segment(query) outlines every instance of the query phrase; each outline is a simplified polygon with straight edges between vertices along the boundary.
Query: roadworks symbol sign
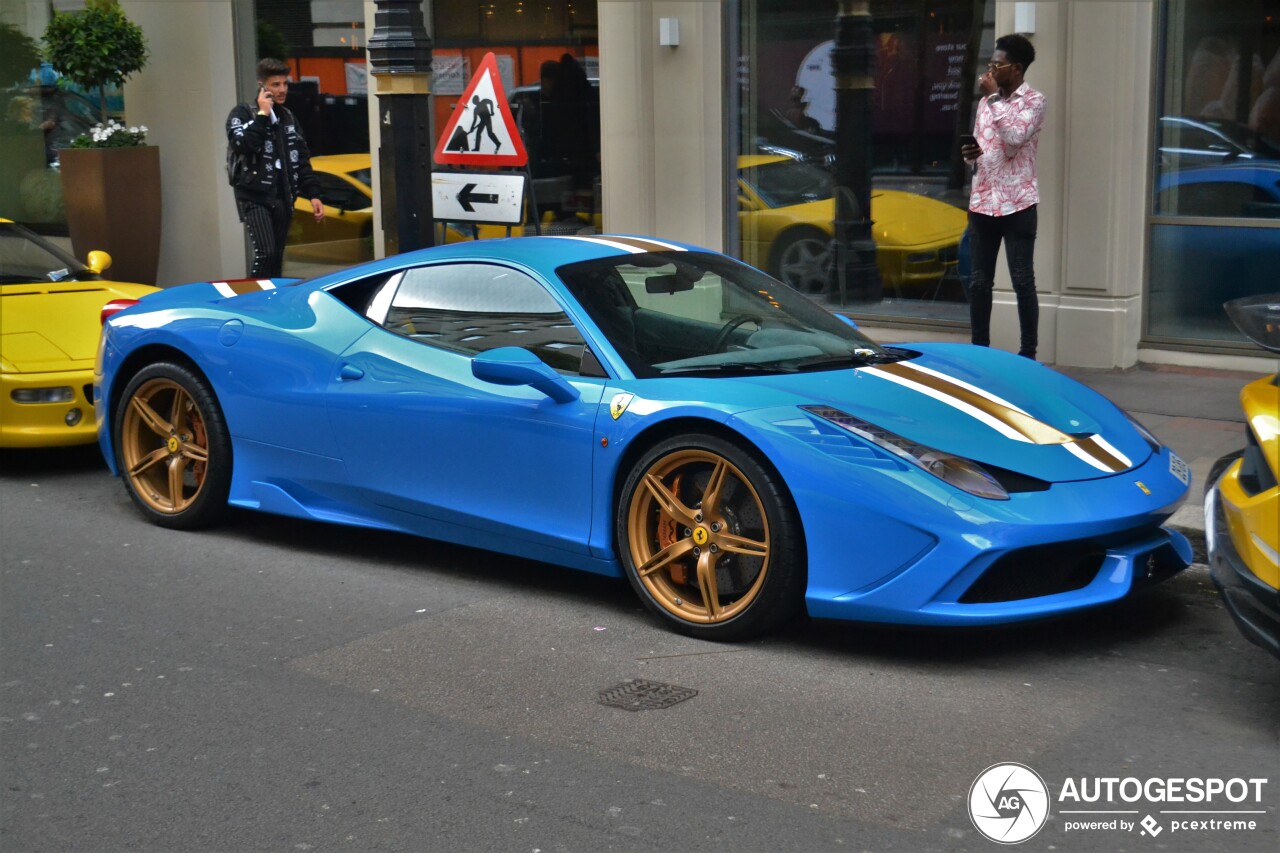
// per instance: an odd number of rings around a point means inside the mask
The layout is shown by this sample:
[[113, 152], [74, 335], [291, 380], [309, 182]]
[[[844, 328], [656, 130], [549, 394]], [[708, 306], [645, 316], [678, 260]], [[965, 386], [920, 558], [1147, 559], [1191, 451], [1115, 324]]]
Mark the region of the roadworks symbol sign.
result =
[[500, 167], [520, 167], [527, 162], [527, 154], [501, 83], [495, 55], [487, 53], [446, 123], [434, 153], [435, 162], [442, 164]]

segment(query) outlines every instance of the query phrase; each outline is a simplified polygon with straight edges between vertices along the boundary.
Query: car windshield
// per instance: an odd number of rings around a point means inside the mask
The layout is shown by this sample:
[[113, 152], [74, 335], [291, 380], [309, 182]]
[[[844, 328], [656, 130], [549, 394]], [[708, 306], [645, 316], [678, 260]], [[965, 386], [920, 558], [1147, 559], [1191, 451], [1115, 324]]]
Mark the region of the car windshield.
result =
[[847, 323], [784, 284], [747, 265], [719, 255], [699, 252], [659, 252], [617, 256], [563, 266], [557, 270], [559, 277], [636, 376], [644, 378], [668, 375], [734, 375], [835, 369], [902, 358], [905, 352], [885, 349]]
[[366, 187], [371, 187], [372, 179], [371, 167], [367, 168], [362, 168], [346, 172], [349, 177]]
[[833, 198], [833, 179], [830, 172], [814, 164], [787, 159], [751, 166], [742, 170], [742, 178], [770, 209]]
[[71, 256], [19, 225], [12, 223], [0, 223], [0, 284], [29, 283], [44, 281], [60, 281], [73, 278], [80, 279], [97, 278], [96, 274], [88, 270]]

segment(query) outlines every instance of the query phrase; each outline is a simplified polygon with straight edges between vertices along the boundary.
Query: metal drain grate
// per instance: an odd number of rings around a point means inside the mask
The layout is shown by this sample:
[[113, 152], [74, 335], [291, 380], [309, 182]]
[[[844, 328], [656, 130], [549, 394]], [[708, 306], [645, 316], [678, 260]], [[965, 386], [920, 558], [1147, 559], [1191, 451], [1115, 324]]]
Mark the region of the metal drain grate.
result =
[[693, 689], [641, 679], [628, 679], [622, 683], [602, 691], [598, 694], [598, 701], [603, 705], [621, 708], [628, 711], [664, 709], [697, 695], [698, 691]]

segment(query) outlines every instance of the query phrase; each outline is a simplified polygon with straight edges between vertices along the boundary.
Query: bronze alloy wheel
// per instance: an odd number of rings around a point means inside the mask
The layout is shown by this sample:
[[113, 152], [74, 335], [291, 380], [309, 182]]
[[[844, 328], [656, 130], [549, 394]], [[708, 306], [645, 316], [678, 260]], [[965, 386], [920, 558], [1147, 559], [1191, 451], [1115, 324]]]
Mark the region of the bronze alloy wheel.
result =
[[190, 393], [173, 379], [162, 377], [145, 381], [128, 397], [120, 431], [123, 473], [129, 480], [135, 495], [153, 511], [163, 514], [176, 514], [188, 509], [198, 498], [204, 486], [209, 464], [208, 432], [204, 417]]
[[132, 501], [151, 522], [169, 528], [194, 529], [216, 522], [226, 510], [232, 471], [231, 439], [218, 403], [204, 376], [187, 364], [165, 361], [145, 366], [129, 380], [110, 415], [117, 467]]
[[636, 576], [655, 604], [678, 619], [693, 623], [714, 625], [734, 619], [750, 607], [762, 591], [771, 566], [770, 528], [763, 502], [747, 476], [726, 458], [708, 449], [690, 448], [666, 454], [654, 461], [643, 473], [631, 496], [627, 513], [628, 545]]

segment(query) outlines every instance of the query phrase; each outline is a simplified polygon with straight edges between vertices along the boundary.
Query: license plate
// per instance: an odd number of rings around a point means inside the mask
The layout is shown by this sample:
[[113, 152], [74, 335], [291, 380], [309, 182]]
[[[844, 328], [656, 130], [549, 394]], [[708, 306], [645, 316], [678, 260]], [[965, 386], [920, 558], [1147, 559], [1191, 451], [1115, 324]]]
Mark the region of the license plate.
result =
[[1190, 469], [1186, 462], [1180, 458], [1177, 454], [1170, 451], [1169, 466], [1170, 473], [1176, 477], [1186, 485], [1190, 485], [1191, 479], [1191, 474]]

